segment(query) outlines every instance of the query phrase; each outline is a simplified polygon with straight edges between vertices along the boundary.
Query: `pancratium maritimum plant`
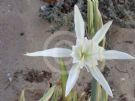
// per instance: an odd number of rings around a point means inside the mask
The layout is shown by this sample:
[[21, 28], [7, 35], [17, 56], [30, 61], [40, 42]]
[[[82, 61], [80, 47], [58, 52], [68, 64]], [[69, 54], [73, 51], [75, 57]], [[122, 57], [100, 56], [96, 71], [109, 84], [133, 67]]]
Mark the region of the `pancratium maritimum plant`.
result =
[[25, 55], [30, 56], [39, 56], [54, 57], [59, 58], [68, 57], [72, 57], [73, 59], [73, 65], [69, 73], [68, 79], [66, 85], [66, 96], [68, 95], [71, 90], [74, 86], [79, 76], [80, 70], [84, 67], [86, 68], [89, 73], [90, 71], [92, 75], [99, 83], [105, 90], [110, 96], [113, 96], [112, 92], [109, 86], [109, 85], [103, 75], [100, 71], [98, 67], [98, 61], [105, 59], [107, 60], [114, 59], [134, 59], [134, 57], [126, 53], [114, 50], [105, 50], [103, 47], [99, 46], [99, 44], [103, 39], [108, 30], [112, 23], [112, 21], [110, 21], [104, 25], [103, 26], [102, 28], [97, 31], [94, 37], [90, 40], [85, 37], [85, 25], [81, 14], [78, 7], [75, 4], [74, 11], [74, 18], [76, 37], [77, 37], [75, 46], [72, 46], [72, 49], [60, 48], [54, 48], [46, 50], [36, 52], [32, 53], [28, 53]]

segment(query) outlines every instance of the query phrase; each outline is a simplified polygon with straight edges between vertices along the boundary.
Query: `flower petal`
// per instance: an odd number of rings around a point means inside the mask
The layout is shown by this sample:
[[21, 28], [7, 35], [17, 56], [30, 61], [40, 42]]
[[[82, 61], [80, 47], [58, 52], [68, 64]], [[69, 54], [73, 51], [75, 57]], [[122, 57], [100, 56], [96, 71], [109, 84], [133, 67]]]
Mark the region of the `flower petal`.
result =
[[92, 67], [88, 66], [88, 68], [92, 75], [97, 81], [100, 85], [101, 83], [101, 85], [110, 96], [113, 97], [113, 95], [110, 87], [108, 83], [101, 72], [100, 71], [96, 66], [94, 67]]
[[67, 96], [70, 92], [71, 90], [74, 86], [78, 78], [80, 72], [80, 68], [78, 64], [74, 64], [76, 65], [73, 65], [69, 73], [68, 79], [66, 85], [66, 89], [65, 96]]
[[77, 5], [75, 5], [74, 8], [74, 16], [75, 30], [77, 38], [77, 39], [81, 39], [84, 38], [85, 30], [85, 26], [84, 21], [81, 14]]
[[97, 43], [100, 43], [102, 41], [106, 34], [112, 23], [112, 21], [109, 21], [109, 22], [102, 26], [96, 33], [92, 40]]
[[24, 55], [31, 56], [41, 56], [54, 57], [70, 57], [71, 51], [70, 49], [62, 48], [54, 48], [50, 49], [41, 51], [34, 52], [32, 53], [28, 53]]
[[107, 50], [109, 51], [104, 51], [104, 58], [109, 60], [112, 59], [135, 59], [134, 57], [126, 53], [120, 51], [112, 50]]

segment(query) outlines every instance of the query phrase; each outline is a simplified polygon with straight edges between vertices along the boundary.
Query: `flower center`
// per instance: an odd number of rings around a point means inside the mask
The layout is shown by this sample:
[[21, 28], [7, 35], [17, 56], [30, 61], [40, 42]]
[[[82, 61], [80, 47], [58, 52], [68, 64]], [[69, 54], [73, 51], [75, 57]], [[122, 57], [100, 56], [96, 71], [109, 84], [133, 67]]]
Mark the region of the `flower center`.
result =
[[75, 46], [73, 50], [74, 50], [74, 56], [73, 57], [78, 60], [78, 61], [83, 63], [84, 62], [90, 59], [91, 59], [92, 55], [91, 52], [92, 54], [90, 47], [86, 47], [85, 44], [81, 44], [77, 46]]
[[83, 51], [81, 49], [79, 56], [80, 60], [83, 61], [87, 60], [90, 56], [90, 54], [87, 50]]
[[76, 45], [72, 47], [72, 54], [71, 54], [73, 58], [73, 63], [75, 63], [79, 62], [84, 63], [92, 60], [93, 59], [98, 59], [98, 55], [97, 55], [99, 50], [99, 46], [98, 48], [97, 44], [93, 43], [93, 41], [91, 40], [89, 40], [85, 38], [86, 39], [80, 40], [78, 41]]

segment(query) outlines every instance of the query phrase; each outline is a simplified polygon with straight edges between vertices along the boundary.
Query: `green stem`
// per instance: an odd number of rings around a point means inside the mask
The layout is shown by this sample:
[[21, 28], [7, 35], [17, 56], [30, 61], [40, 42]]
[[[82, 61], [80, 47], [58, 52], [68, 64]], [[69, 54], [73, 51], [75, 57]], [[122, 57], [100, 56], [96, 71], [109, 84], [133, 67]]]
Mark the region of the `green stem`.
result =
[[67, 78], [68, 76], [66, 67], [63, 60], [61, 58], [60, 63], [60, 69], [61, 73], [60, 71], [61, 75], [61, 80], [62, 88], [63, 96], [65, 96], [65, 90]]
[[96, 100], [97, 98], [97, 82], [94, 78], [92, 81], [91, 87], [92, 86], [91, 99], [91, 101], [98, 101]]
[[68, 76], [68, 74], [65, 63], [64, 62], [61, 58], [60, 61], [60, 68], [61, 78], [60, 82], [61, 80], [62, 93], [62, 101], [71, 101], [73, 93], [73, 91], [71, 91], [69, 95], [66, 97], [65, 96], [65, 92], [66, 84]]
[[[103, 24], [102, 19], [100, 12], [98, 8], [99, 3], [98, 0], [88, 0], [87, 16], [88, 24], [88, 29], [89, 37], [93, 37], [97, 30], [102, 27]], [[108, 100], [108, 96], [104, 90], [94, 78], [93, 78], [91, 86], [92, 86], [91, 101], [106, 101]], [[100, 67], [103, 67], [100, 69], [104, 70], [105, 62], [106, 61], [101, 61]], [[105, 45], [105, 37], [101, 44], [102, 47], [106, 46]]]

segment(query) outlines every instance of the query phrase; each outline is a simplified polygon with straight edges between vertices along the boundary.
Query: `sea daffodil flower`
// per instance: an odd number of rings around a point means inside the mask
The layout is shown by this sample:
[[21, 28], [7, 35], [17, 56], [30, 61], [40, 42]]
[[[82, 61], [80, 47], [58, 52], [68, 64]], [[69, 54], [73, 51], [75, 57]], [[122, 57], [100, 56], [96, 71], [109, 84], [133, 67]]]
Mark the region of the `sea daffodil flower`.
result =
[[68, 57], [72, 57], [73, 59], [73, 65], [70, 71], [69, 72], [69, 76], [66, 85], [66, 96], [68, 95], [71, 90], [74, 86], [79, 76], [80, 71], [84, 66], [87, 70], [87, 71], [91, 73], [92, 75], [105, 90], [110, 96], [113, 96], [112, 92], [109, 86], [109, 85], [103, 75], [100, 71], [98, 67], [98, 61], [105, 59], [107, 60], [114, 59], [134, 59], [134, 57], [126, 53], [114, 50], [105, 50], [104, 47], [99, 46], [99, 44], [103, 39], [109, 28], [112, 23], [112, 21], [110, 21], [101, 27], [96, 33], [94, 37], [90, 40], [85, 37], [85, 25], [81, 14], [78, 7], [75, 4], [74, 11], [74, 18], [76, 37], [77, 37], [76, 44], [75, 46], [72, 46], [72, 49], [60, 48], [54, 48], [46, 50], [36, 52], [32, 53], [28, 53], [25, 55], [30, 56], [39, 56], [54, 57], [59, 58]]

